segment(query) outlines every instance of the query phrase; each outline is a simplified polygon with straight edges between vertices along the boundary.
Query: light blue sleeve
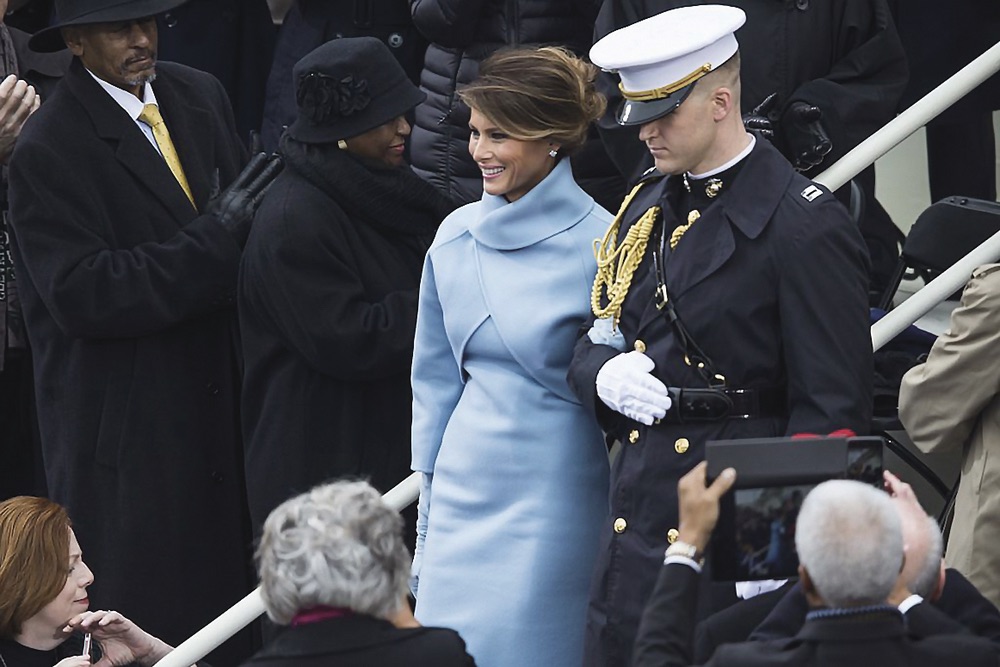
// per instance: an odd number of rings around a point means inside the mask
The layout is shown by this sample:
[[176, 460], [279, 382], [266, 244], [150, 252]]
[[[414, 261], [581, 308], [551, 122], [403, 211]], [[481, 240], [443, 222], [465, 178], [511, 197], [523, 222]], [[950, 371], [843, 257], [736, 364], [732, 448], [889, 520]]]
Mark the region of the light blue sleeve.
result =
[[411, 380], [413, 397], [413, 418], [411, 435], [412, 451], [412, 469], [421, 473], [420, 495], [418, 501], [417, 537], [410, 581], [411, 592], [416, 597], [425, 538], [427, 534], [432, 481], [434, 466], [446, 426], [461, 395], [463, 387], [461, 373], [445, 330], [443, 311], [436, 285], [432, 259], [429, 253], [425, 261], [420, 291]]
[[414, 471], [433, 474], [436, 459], [446, 427], [463, 391], [461, 371], [446, 332], [444, 314], [437, 287], [432, 254], [427, 254], [420, 289], [411, 378], [413, 401], [411, 440], [412, 453], [411, 466]]

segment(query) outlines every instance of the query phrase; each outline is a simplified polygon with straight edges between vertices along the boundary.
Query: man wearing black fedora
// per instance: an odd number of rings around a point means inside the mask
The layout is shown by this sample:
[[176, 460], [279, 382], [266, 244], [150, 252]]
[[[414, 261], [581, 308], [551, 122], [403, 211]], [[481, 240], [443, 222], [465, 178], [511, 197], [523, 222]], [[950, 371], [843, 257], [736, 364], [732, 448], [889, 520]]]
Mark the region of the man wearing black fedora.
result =
[[[178, 64], [157, 62], [156, 14], [180, 5], [184, 0], [56, 0], [58, 23], [32, 37], [31, 48], [46, 52], [67, 46], [75, 57], [66, 76], [49, 99], [27, 122], [11, 159], [10, 194], [16, 264], [37, 382], [36, 394], [49, 496], [67, 506], [100, 580], [91, 590], [93, 607], [113, 606], [172, 644], [185, 639], [248, 592], [252, 584], [239, 429], [239, 364], [233, 302], [238, 266], [252, 216], [269, 174], [260, 155], [241, 172], [245, 159], [224, 89], [212, 76]], [[212, 654], [216, 665], [238, 664], [252, 649], [247, 637]]]

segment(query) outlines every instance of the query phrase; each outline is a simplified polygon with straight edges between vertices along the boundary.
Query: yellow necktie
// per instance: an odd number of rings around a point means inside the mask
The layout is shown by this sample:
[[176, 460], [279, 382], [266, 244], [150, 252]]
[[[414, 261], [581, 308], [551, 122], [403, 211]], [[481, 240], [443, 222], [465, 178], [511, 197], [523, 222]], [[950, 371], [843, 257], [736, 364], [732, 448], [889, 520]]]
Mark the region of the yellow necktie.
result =
[[156, 104], [146, 104], [139, 116], [139, 120], [150, 126], [155, 140], [165, 161], [176, 179], [193, 205], [194, 199], [180, 161], [168, 130]]

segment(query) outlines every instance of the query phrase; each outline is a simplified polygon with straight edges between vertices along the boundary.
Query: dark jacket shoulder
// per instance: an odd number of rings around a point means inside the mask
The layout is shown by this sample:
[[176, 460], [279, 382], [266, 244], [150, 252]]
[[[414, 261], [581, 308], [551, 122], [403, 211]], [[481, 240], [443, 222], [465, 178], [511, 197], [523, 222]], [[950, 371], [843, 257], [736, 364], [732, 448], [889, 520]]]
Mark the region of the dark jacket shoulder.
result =
[[364, 615], [354, 615], [289, 628], [247, 662], [246, 667], [275, 667], [293, 664], [303, 666], [336, 664], [340, 667], [374, 667], [404, 664], [417, 667], [468, 667], [476, 665], [466, 651], [464, 642], [456, 631], [448, 629], [427, 627], [397, 628], [387, 621]]

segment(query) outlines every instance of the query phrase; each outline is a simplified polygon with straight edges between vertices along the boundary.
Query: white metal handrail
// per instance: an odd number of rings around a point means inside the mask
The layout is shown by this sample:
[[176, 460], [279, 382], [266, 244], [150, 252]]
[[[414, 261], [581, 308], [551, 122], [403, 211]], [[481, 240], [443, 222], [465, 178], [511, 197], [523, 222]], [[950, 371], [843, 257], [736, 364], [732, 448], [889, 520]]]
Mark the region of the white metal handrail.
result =
[[[814, 180], [830, 189], [836, 190], [1000, 69], [1000, 42], [958, 72], [856, 147]], [[877, 350], [920, 317], [964, 285], [976, 266], [995, 261], [1000, 257], [1000, 232], [989, 239], [872, 326], [873, 349]], [[157, 662], [155, 667], [190, 667], [265, 612], [263, 601], [258, 588]], [[420, 475], [413, 473], [382, 497], [388, 504], [399, 511], [417, 500]]]
[[[997, 43], [855, 148], [814, 180], [833, 190], [838, 189], [857, 174], [957, 101], [1000, 69], [1000, 43]], [[874, 350], [878, 350], [914, 322], [963, 286], [977, 266], [997, 261], [1000, 256], [1000, 233], [983, 243], [873, 325], [871, 333]]]
[[998, 232], [934, 279], [912, 296], [897, 306], [871, 327], [873, 350], [878, 350], [946, 298], [962, 288], [970, 278], [975, 268], [983, 264], [996, 262], [1000, 257], [1000, 232]]
[[838, 189], [876, 160], [941, 113], [1000, 69], [1000, 43], [997, 43], [865, 140], [813, 180], [832, 190]]

